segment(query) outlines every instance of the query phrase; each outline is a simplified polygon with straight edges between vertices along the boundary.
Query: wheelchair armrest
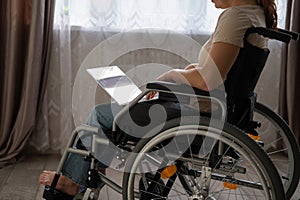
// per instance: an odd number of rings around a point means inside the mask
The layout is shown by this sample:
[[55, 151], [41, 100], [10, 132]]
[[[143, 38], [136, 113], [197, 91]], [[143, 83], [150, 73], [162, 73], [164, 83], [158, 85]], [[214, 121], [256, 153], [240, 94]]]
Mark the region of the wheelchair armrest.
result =
[[174, 93], [179, 93], [195, 95], [208, 96], [210, 96], [210, 93], [207, 91], [201, 90], [197, 88], [192, 87], [188, 85], [182, 84], [178, 84], [170, 82], [158, 81], [153, 81], [155, 82], [151, 82], [147, 83], [146, 87], [147, 89], [156, 90], [166, 91]]
[[204, 97], [214, 97], [219, 99], [225, 101], [226, 97], [225, 95], [225, 91], [220, 89], [216, 89], [211, 91], [205, 91], [194, 87], [188, 86], [190, 85], [171, 83], [173, 82], [156, 81], [151, 82], [147, 83], [146, 88], [152, 90], [156, 90], [165, 91], [173, 93], [179, 93], [189, 95], [196, 95]]

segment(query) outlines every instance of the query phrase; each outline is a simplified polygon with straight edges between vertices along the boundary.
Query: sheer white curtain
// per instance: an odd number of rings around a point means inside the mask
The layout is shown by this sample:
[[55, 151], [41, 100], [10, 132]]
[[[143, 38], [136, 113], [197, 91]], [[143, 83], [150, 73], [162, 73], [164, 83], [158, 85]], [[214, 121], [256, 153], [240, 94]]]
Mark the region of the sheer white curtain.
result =
[[98, 30], [105, 29], [105, 30], [112, 29], [120, 31], [144, 28], [160, 28], [187, 33], [191, 32], [208, 31], [212, 31], [214, 22], [216, 21], [219, 11], [213, 8], [213, 5], [207, 0], [128, 0], [88, 0], [83, 2], [82, 0], [74, 0], [70, 1], [58, 1], [57, 6], [57, 12], [56, 21], [59, 22], [63, 13], [64, 14], [69, 16], [69, 23], [73, 26], [77, 26], [91, 28]]
[[[214, 4], [207, 0], [90, 0], [57, 0], [56, 5], [52, 56], [48, 82], [47, 95], [44, 106], [44, 115], [40, 118], [36, 133], [34, 133], [30, 141], [32, 146], [41, 151], [51, 150], [63, 150], [66, 143], [74, 127], [74, 123], [72, 113], [72, 93], [76, 74], [80, 66], [87, 56], [97, 45], [119, 33], [124, 32], [130, 32], [134, 30], [154, 29], [163, 34], [168, 30], [175, 34], [183, 34], [191, 38], [201, 45], [207, 40], [209, 35], [213, 30], [219, 14], [222, 10], [214, 8]], [[183, 59], [171, 52], [167, 52], [162, 50], [141, 49], [137, 52], [130, 52], [115, 59], [114, 63], [122, 66], [127, 70], [137, 65], [152, 62], [164, 64], [173, 67], [181, 67], [186, 64], [186, 60]], [[276, 72], [276, 79], [267, 83], [274, 83], [279, 85], [277, 72], [280, 72], [278, 64], [280, 61], [281, 45], [276, 43], [273, 45], [276, 50], [274, 54], [277, 59], [277, 65], [273, 65], [271, 71]], [[280, 20], [280, 26], [283, 27], [283, 16], [285, 16], [285, 0], [280, 0], [278, 4]], [[266, 88], [263, 79], [258, 86], [260, 92]], [[104, 101], [108, 97], [100, 91], [100, 102]], [[270, 74], [266, 73], [264, 80], [272, 79], [274, 73]], [[271, 100], [272, 107], [276, 110], [277, 104]], [[268, 97], [262, 96], [263, 101], [270, 102]], [[186, 49], [193, 52], [193, 49]]]

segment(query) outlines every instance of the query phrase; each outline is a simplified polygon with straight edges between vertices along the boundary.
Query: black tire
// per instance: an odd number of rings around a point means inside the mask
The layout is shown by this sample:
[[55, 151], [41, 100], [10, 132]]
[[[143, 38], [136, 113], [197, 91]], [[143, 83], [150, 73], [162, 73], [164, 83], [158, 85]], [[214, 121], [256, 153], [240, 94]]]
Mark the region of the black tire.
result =
[[[256, 129], [262, 137], [262, 139], [264, 144], [264, 148], [266, 152], [274, 163], [275, 167], [279, 168], [278, 164], [279, 166], [283, 162], [289, 163], [285, 171], [281, 165], [279, 172], [282, 179], [283, 184], [285, 191], [287, 199], [291, 198], [297, 187], [299, 181], [300, 173], [300, 156], [299, 147], [296, 139], [294, 134], [285, 121], [276, 113], [266, 106], [258, 102], [256, 102], [254, 110], [254, 119], [261, 123], [265, 123], [265, 127], [267, 124], [271, 128], [276, 128], [276, 132], [279, 136], [275, 138], [276, 142], [282, 141], [285, 144], [279, 149], [268, 150], [267, 148], [274, 142], [269, 140], [265, 139], [264, 134], [270, 134], [270, 131], [263, 131], [264, 127]], [[281, 154], [284, 153], [288, 156], [286, 160], [280, 160], [280, 163], [276, 158], [276, 154]]]
[[[222, 129], [218, 128], [222, 125], [210, 124], [210, 119], [202, 118], [201, 117], [199, 125], [195, 130], [199, 135], [207, 131], [205, 135], [206, 136], [210, 134], [215, 135], [214, 139], [217, 139], [228, 145], [233, 145], [229, 148], [233, 147], [240, 151], [241, 155], [246, 156], [251, 160], [253, 159], [257, 162], [249, 162], [251, 166], [255, 166], [255, 170], [261, 176], [263, 176], [263, 181], [266, 185], [262, 188], [272, 197], [270, 198], [280, 200], [285, 199], [284, 190], [278, 172], [270, 159], [259, 145], [238, 129], [226, 123], [222, 127]], [[154, 137], [150, 138], [141, 139], [134, 149], [132, 153], [127, 160], [124, 173], [122, 187], [123, 185], [123, 199], [133, 199], [134, 193], [132, 183], [135, 179], [136, 173], [134, 168], [140, 161], [138, 156], [138, 153], [142, 152], [152, 151], [153, 144], [161, 144], [164, 140], [160, 140], [161, 137], [169, 140], [175, 136], [169, 133], [173, 130], [181, 130], [183, 134], [190, 134], [191, 130], [189, 125], [194, 126], [188, 122], [190, 122], [189, 117], [182, 117], [184, 118], [171, 120], [167, 122], [164, 130]], [[211, 132], [222, 130], [220, 135]]]

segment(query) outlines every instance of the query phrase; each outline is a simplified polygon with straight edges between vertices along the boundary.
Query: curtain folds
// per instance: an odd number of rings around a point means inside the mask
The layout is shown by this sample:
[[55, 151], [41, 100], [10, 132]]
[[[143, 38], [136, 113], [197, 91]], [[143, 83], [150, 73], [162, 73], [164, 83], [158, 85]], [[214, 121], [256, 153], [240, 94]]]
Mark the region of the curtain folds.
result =
[[54, 9], [54, 0], [1, 0], [1, 8], [0, 59], [1, 64], [0, 73], [0, 162], [0, 167], [15, 160], [17, 155], [21, 152], [29, 137], [35, 128], [38, 114], [41, 109], [43, 100], [49, 64], [49, 60]]
[[[287, 47], [285, 51], [285, 55], [286, 59], [282, 66], [281, 86], [280, 105], [280, 113], [283, 117], [288, 123], [294, 132], [299, 144], [300, 142], [300, 106], [299, 102], [300, 98], [299, 90], [300, 84], [300, 67], [299, 69], [300, 61], [299, 57], [300, 53], [300, 41], [292, 41]], [[300, 11], [300, 2], [297, 0], [288, 0], [287, 12], [286, 23], [286, 29], [300, 33], [300, 21], [299, 17]]]

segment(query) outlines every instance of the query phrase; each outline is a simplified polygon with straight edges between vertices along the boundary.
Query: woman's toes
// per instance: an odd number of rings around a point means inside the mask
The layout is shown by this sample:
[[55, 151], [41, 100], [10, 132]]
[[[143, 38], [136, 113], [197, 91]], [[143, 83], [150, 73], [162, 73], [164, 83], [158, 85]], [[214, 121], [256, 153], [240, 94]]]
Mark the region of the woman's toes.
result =
[[44, 171], [40, 174], [39, 181], [40, 183], [44, 185], [50, 185], [52, 182], [55, 172], [45, 171]]

